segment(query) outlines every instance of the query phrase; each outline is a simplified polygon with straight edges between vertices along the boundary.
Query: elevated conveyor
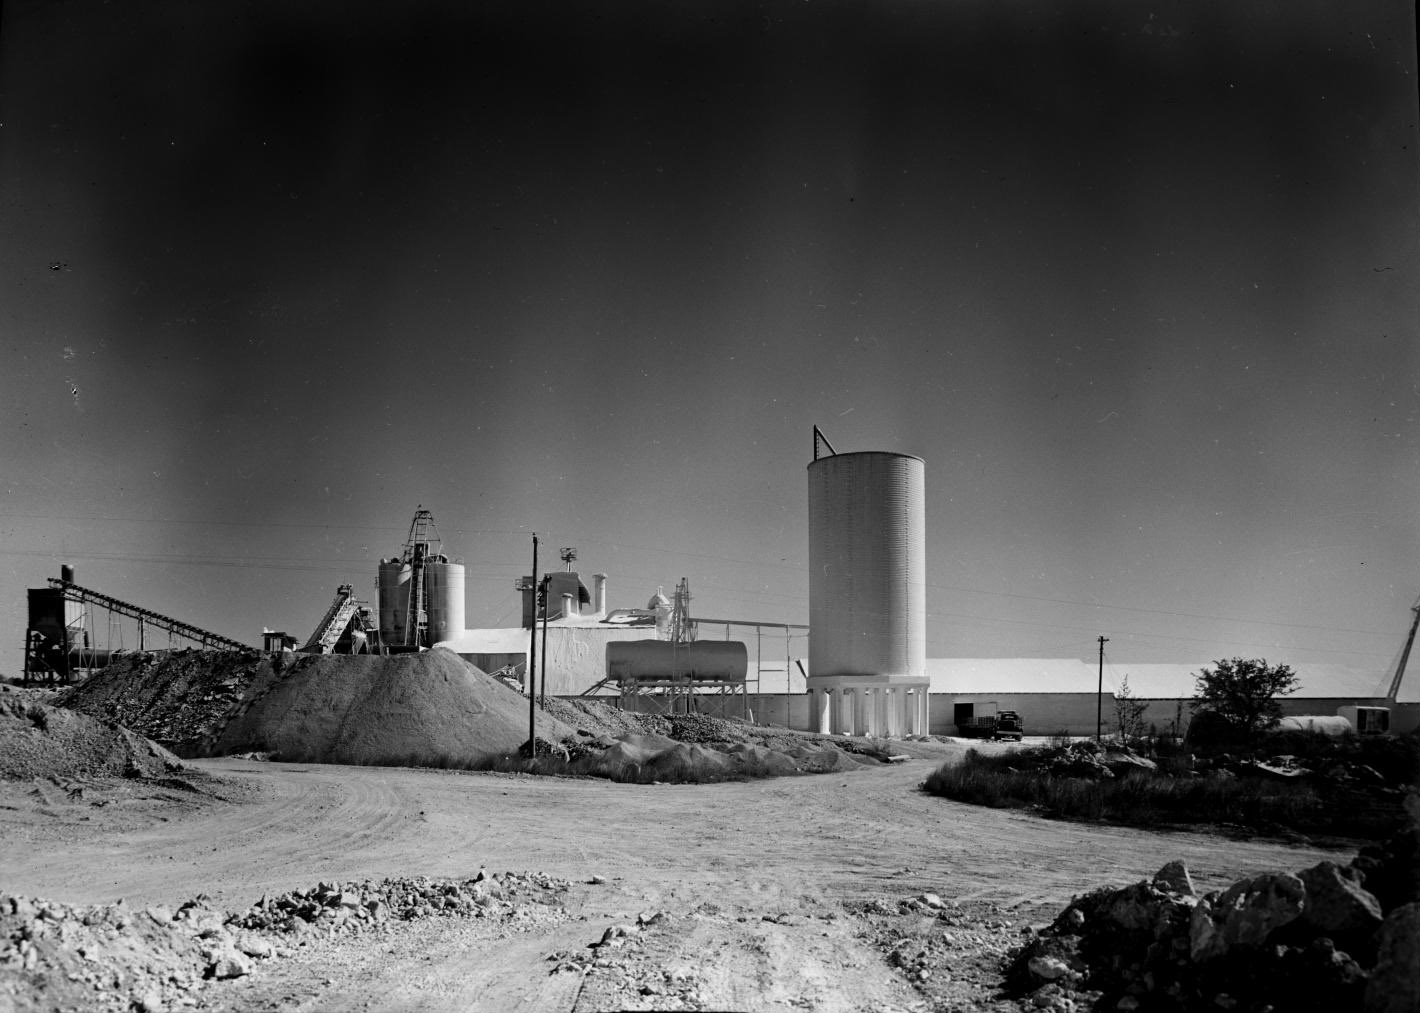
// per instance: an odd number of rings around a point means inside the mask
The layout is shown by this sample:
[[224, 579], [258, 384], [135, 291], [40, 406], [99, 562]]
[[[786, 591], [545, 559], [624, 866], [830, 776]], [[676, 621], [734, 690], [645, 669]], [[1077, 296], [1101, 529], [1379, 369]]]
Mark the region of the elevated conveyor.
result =
[[342, 584], [338, 588], [333, 602], [305, 645], [301, 649], [303, 653], [333, 653], [336, 644], [359, 612], [361, 603], [356, 599], [352, 584]]
[[63, 592], [64, 597], [81, 605], [95, 605], [100, 606], [115, 614], [135, 619], [140, 623], [140, 633], [144, 626], [156, 628], [169, 634], [195, 642], [205, 649], [238, 650], [251, 650], [250, 646], [216, 633], [112, 597], [59, 578], [48, 578], [50, 586]]
[[108, 665], [123, 649], [99, 648], [92, 643], [86, 621], [98, 607], [107, 610], [110, 617], [110, 635], [114, 615], [136, 620], [138, 637], [137, 651], [147, 651], [147, 635], [152, 629], [167, 633], [169, 646], [179, 637], [206, 649], [249, 651], [249, 646], [225, 636], [76, 584], [71, 578], [73, 569], [65, 566], [65, 576], [48, 580], [49, 587], [29, 589], [29, 613], [24, 646], [24, 679], [27, 684], [36, 677], [67, 682], [77, 673]]

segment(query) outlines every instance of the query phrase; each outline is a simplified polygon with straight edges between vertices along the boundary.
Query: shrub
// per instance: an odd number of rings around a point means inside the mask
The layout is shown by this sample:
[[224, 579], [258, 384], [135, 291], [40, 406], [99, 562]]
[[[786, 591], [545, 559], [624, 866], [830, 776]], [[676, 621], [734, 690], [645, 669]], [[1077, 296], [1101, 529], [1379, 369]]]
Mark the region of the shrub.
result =
[[1245, 659], [1236, 657], [1214, 662], [1213, 667], [1201, 670], [1196, 677], [1194, 707], [1201, 714], [1214, 714], [1245, 740], [1250, 742], [1259, 733], [1275, 725], [1281, 716], [1281, 706], [1276, 697], [1292, 694], [1299, 687], [1299, 678], [1288, 665], [1269, 665], [1265, 659]]
[[964, 802], [998, 808], [1024, 808], [1055, 817], [1146, 827], [1204, 825], [1237, 827], [1270, 834], [1301, 832], [1375, 839], [1387, 833], [1394, 816], [1375, 800], [1336, 794], [1325, 784], [1252, 778], [1199, 776], [1189, 769], [1187, 756], [1167, 757], [1158, 771], [1136, 770], [1114, 778], [1060, 776], [1050, 770], [1075, 757], [1077, 762], [1090, 755], [1079, 744], [1067, 751], [1038, 747], [1006, 755], [983, 756], [971, 750], [960, 763], [944, 765], [929, 775], [923, 785], [926, 792]]

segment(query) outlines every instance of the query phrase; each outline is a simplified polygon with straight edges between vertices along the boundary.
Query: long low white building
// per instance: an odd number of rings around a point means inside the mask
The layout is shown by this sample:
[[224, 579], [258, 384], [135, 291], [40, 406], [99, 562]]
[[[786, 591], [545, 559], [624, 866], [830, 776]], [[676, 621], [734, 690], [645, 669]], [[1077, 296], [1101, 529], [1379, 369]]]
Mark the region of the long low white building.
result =
[[[1098, 713], [1107, 734], [1116, 728], [1115, 699], [1127, 683], [1129, 695], [1145, 705], [1143, 724], [1162, 734], [1183, 734], [1191, 718], [1197, 675], [1214, 663], [1146, 664], [1107, 662], [1103, 670], [1103, 698], [1099, 694], [1101, 672], [1098, 665], [1078, 659], [928, 659], [932, 712], [932, 733], [952, 735], [958, 722], [1008, 709], [1021, 714], [1027, 735], [1094, 735]], [[1301, 684], [1295, 693], [1279, 698], [1284, 715], [1336, 715], [1340, 707], [1351, 705], [1392, 706], [1392, 728], [1404, 732], [1420, 724], [1420, 680], [1413, 676], [1403, 681], [1395, 705], [1386, 702], [1395, 671], [1323, 664], [1293, 666]]]

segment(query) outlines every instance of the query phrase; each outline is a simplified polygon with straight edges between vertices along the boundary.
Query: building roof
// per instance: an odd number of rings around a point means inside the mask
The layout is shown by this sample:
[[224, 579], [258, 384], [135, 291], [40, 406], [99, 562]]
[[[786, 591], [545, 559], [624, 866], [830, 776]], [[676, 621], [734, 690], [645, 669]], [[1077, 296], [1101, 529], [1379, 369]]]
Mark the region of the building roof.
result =
[[[987, 693], [1096, 693], [1100, 677], [1099, 665], [1077, 659], [926, 659], [932, 693], [978, 694]], [[1103, 670], [1104, 691], [1115, 694], [1126, 679], [1132, 696], [1143, 699], [1167, 699], [1192, 698], [1198, 672], [1215, 664], [1211, 661], [1183, 664], [1133, 664], [1106, 660]], [[1322, 664], [1293, 665], [1301, 683], [1293, 698], [1366, 698], [1385, 697], [1393, 670]], [[1403, 689], [1398, 698], [1403, 701], [1412, 696]]]

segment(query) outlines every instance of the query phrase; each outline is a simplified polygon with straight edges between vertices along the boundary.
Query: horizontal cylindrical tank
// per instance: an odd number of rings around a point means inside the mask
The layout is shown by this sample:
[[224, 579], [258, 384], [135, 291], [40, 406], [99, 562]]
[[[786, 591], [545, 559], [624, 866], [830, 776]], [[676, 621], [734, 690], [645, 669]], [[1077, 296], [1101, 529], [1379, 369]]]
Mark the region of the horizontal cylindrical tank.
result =
[[465, 570], [462, 564], [443, 561], [444, 557], [435, 557], [437, 561], [427, 563], [424, 567], [424, 579], [428, 605], [428, 620], [431, 644], [443, 641], [463, 632], [465, 628]]
[[1280, 718], [1275, 728], [1280, 731], [1300, 731], [1318, 733], [1333, 737], [1343, 737], [1352, 733], [1356, 730], [1346, 716], [1336, 715], [1293, 715]]
[[387, 645], [404, 644], [412, 574], [412, 567], [398, 558], [380, 561], [378, 572], [379, 625], [382, 642]]
[[704, 680], [743, 681], [747, 673], [747, 649], [744, 643], [731, 641], [700, 641], [677, 643], [659, 640], [610, 641], [606, 647], [607, 675], [614, 679], [634, 677], [643, 678], [688, 678]]
[[815, 460], [808, 466], [809, 518], [810, 673], [814, 676], [925, 676], [925, 488], [923, 460], [914, 456], [888, 452], [858, 452], [832, 455]]

